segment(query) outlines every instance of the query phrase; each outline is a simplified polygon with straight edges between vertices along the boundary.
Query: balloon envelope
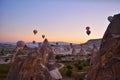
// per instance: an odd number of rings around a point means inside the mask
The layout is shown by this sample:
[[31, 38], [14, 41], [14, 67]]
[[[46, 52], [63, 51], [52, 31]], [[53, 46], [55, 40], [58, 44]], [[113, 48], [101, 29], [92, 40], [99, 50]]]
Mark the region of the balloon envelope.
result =
[[88, 30], [86, 31], [87, 35], [90, 35], [91, 31]]
[[37, 30], [36, 29], [32, 31], [34, 32], [32, 33], [37, 34]]
[[23, 41], [18, 41], [17, 43], [17, 47], [24, 47], [25, 46], [25, 42]]
[[43, 40], [45, 37], [45, 35], [42, 35]]
[[31, 42], [34, 44], [37, 42], [35, 41]]
[[91, 28], [88, 26], [87, 25], [86, 30], [89, 30]]

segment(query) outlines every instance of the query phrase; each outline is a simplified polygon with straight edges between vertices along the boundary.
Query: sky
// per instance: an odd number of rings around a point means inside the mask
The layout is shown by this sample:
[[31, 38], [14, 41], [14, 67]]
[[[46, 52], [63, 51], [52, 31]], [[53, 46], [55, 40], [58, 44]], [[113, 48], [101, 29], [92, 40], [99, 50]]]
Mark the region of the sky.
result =
[[[120, 13], [120, 0], [0, 0], [0, 41], [7, 42], [9, 41], [12, 42], [21, 40], [30, 42], [34, 40], [38, 42], [43, 40], [41, 36], [44, 34], [46, 38], [50, 41], [60, 41], [78, 43], [83, 43], [90, 39], [95, 39], [102, 38], [106, 29], [109, 24], [109, 22], [107, 19], [108, 16], [112, 16], [116, 14]], [[86, 33], [86, 26], [89, 26], [90, 28], [91, 34], [88, 36]], [[35, 35], [33, 34], [33, 30], [35, 29], [39, 32]]]

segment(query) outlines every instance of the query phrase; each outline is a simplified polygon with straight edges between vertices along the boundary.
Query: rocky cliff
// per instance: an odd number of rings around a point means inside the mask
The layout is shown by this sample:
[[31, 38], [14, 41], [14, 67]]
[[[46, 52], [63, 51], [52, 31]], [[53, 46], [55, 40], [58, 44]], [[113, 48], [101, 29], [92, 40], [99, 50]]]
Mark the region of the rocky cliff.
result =
[[54, 66], [55, 64], [54, 59], [54, 54], [52, 53], [52, 49], [47, 40], [46, 38], [41, 48], [25, 48], [18, 50], [14, 52], [16, 55], [14, 59], [14, 61], [11, 65], [10, 71], [9, 71], [8, 75], [7, 80], [50, 80], [52, 79], [50, 74], [49, 72], [49, 68], [47, 67], [48, 63], [48, 61], [51, 61], [51, 59], [53, 63], [54, 62], [53, 66], [52, 64], [51, 66], [52, 68], [56, 66]]
[[90, 70], [88, 74], [87, 80], [120, 80], [120, 68], [119, 70], [120, 66], [120, 14], [116, 14], [118, 15], [114, 15], [114, 18], [113, 16], [112, 20], [108, 26], [108, 27], [104, 35], [101, 43], [100, 50], [98, 51], [95, 65], [93, 66], [92, 67]]

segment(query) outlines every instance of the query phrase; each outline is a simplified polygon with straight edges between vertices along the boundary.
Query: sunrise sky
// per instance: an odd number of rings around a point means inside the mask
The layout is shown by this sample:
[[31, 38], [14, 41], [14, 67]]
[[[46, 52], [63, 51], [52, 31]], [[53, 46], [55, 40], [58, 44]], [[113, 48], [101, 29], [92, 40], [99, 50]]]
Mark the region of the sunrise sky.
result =
[[[0, 0], [0, 41], [16, 41], [20, 40], [27, 41], [32, 41], [34, 40], [39, 41], [43, 41], [42, 37], [40, 36], [43, 34], [45, 34], [49, 41], [61, 41], [77, 43], [81, 43], [85, 42], [90, 39], [93, 39], [102, 38], [105, 31], [109, 23], [109, 22], [107, 19], [108, 16], [112, 16], [115, 14], [116, 14], [120, 13], [120, 0]], [[91, 33], [89, 37], [86, 33], [86, 29], [85, 28], [86, 26], [90, 26]], [[38, 32], [35, 36], [33, 33], [33, 30], [37, 28]]]

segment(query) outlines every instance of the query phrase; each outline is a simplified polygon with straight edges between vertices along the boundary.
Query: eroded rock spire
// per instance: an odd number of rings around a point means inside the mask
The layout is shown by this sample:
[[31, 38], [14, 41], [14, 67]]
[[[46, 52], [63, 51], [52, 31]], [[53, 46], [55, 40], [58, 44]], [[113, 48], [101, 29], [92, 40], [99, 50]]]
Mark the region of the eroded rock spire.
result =
[[107, 29], [103, 37], [101, 45], [100, 50], [98, 53], [97, 57], [97, 61], [96, 63], [89, 72], [88, 75], [88, 79], [86, 80], [120, 80], [120, 68], [119, 70], [120, 66], [120, 14], [117, 14], [116, 16], [115, 14]]

